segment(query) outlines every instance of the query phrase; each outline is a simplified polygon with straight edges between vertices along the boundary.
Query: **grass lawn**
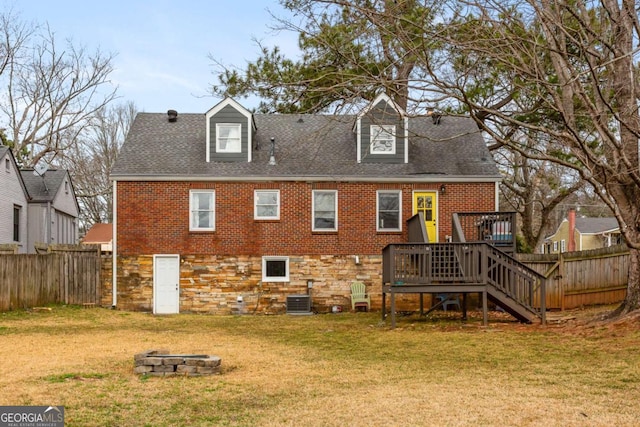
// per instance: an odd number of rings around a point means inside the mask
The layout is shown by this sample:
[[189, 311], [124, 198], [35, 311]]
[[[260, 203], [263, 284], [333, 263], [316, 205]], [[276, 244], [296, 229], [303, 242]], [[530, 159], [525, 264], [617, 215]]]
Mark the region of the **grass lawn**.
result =
[[[523, 325], [494, 312], [487, 327], [482, 327], [479, 313], [464, 324], [450, 312], [423, 318], [416, 315], [400, 317], [396, 330], [381, 322], [378, 313], [348, 313], [305, 316], [215, 316], [184, 314], [168, 317], [112, 310], [54, 306], [50, 311], [19, 311], [0, 314], [0, 405], [65, 405], [66, 426], [506, 426], [637, 426], [640, 422], [640, 317], [607, 324], [593, 320], [606, 308], [557, 313], [548, 326]], [[222, 357], [222, 374], [208, 377], [146, 377], [133, 374], [133, 355], [152, 348], [165, 348], [176, 354], [207, 354]]]

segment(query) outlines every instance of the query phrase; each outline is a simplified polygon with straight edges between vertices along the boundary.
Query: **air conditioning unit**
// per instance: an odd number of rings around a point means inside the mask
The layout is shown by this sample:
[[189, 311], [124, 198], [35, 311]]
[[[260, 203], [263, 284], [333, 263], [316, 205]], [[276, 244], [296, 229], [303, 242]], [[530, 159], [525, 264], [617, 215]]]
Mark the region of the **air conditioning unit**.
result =
[[306, 294], [295, 294], [287, 296], [286, 309], [287, 314], [312, 314], [311, 309], [311, 299], [310, 295]]

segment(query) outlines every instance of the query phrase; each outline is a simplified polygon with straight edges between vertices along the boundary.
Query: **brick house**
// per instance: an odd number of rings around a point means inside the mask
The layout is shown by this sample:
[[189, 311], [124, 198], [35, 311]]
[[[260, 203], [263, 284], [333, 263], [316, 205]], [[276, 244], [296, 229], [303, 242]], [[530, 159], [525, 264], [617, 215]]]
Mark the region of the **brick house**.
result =
[[407, 242], [406, 220], [422, 211], [430, 242], [445, 241], [452, 234], [451, 217], [454, 212], [469, 211], [491, 212], [497, 209], [497, 190], [501, 177], [477, 127], [470, 118], [435, 115], [409, 117], [385, 95], [380, 95], [357, 115], [253, 114], [231, 98], [225, 99], [204, 114], [179, 114], [171, 109], [168, 114], [138, 113], [113, 169], [114, 207], [113, 279], [103, 294], [114, 307], [163, 313], [193, 312], [229, 313], [242, 307], [253, 313], [285, 313], [288, 295], [309, 295], [314, 312], [327, 312], [334, 306], [349, 306], [349, 286], [354, 280], [365, 282], [374, 309], [381, 305], [381, 251], [387, 244]]

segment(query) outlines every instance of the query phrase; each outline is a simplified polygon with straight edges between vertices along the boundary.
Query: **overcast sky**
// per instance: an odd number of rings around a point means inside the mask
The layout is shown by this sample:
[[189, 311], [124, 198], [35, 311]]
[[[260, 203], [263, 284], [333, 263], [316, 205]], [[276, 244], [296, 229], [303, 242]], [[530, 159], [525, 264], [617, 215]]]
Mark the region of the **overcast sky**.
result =
[[[10, 7], [25, 20], [48, 24], [60, 43], [67, 37], [92, 51], [97, 48], [116, 54], [113, 64], [115, 69], [111, 76], [123, 101], [133, 101], [141, 112], [164, 112], [169, 109], [192, 113], [205, 112], [220, 100], [209, 95], [209, 86], [216, 82], [209, 54], [228, 65], [242, 66], [259, 55], [259, 49], [253, 39], [257, 39], [269, 46], [277, 45], [291, 56], [296, 54], [297, 36], [291, 33], [276, 34], [268, 27], [274, 23], [269, 11], [280, 17], [286, 13], [276, 0], [152, 0], [115, 0], [103, 1], [81, 0], [0, 0], [4, 12]], [[251, 108], [252, 101], [241, 101], [246, 107]]]

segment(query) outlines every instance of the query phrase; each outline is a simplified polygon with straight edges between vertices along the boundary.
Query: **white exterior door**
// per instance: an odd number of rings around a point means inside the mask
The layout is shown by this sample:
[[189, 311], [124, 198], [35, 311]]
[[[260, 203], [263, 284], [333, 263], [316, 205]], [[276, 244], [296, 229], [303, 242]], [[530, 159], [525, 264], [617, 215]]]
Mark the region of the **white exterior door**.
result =
[[179, 313], [179, 299], [180, 255], [154, 255], [154, 259], [153, 296], [153, 314], [174, 314]]

